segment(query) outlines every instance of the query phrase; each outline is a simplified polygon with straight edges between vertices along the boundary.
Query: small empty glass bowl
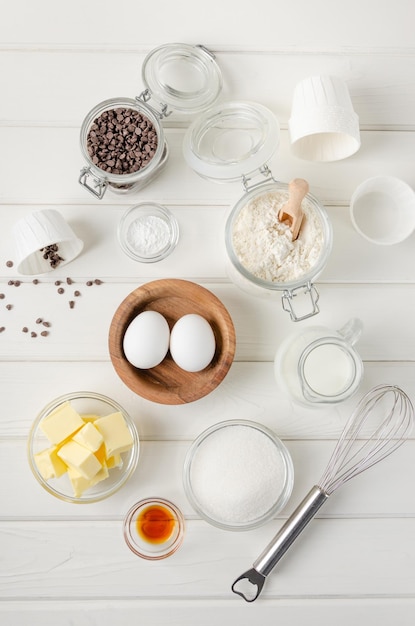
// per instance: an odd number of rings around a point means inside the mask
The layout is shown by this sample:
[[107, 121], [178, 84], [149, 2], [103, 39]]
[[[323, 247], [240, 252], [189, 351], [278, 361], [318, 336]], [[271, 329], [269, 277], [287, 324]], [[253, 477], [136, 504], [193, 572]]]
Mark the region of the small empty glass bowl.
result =
[[257, 423], [246, 420], [230, 420], [218, 424], [201, 433], [193, 443], [187, 454], [184, 465], [183, 479], [185, 492], [194, 510], [210, 524], [226, 530], [247, 530], [261, 526], [281, 510], [286, 504], [291, 494], [294, 480], [293, 464], [289, 453], [285, 446], [271, 430]]
[[122, 217], [118, 229], [118, 237], [122, 250], [131, 258], [137, 261], [147, 263], [156, 262], [165, 258], [174, 250], [179, 238], [179, 229], [177, 221], [173, 214], [166, 207], [153, 203], [141, 203], [130, 208]]
[[[104, 499], [116, 493], [130, 478], [137, 466], [139, 455], [139, 436], [133, 420], [117, 402], [101, 394], [90, 392], [80, 392], [63, 395], [50, 402], [39, 414], [32, 425], [28, 440], [28, 458], [30, 467], [35, 477], [44, 489], [61, 500], [73, 503], [93, 503]], [[40, 428], [41, 421], [60, 405], [68, 401], [74, 409], [82, 416], [105, 416], [115, 412], [121, 412], [123, 416], [133, 440], [133, 444], [131, 449], [121, 454], [121, 464], [108, 470], [108, 477], [86, 490], [79, 496], [75, 496], [72, 485], [66, 472], [58, 478], [44, 479], [37, 466], [34, 458], [36, 454], [50, 447], [50, 443]]]
[[123, 532], [125, 541], [133, 553], [147, 560], [159, 560], [169, 557], [179, 548], [183, 541], [185, 529], [185, 522], [181, 511], [171, 502], [162, 498], [149, 498], [140, 501], [131, 507], [124, 520]]

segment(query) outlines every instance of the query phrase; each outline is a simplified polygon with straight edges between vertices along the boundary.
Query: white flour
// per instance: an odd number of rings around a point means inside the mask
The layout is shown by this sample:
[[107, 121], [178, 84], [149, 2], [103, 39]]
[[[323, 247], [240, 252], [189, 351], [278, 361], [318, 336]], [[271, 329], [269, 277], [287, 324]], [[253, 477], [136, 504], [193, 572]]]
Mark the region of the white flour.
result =
[[138, 254], [145, 256], [154, 255], [164, 250], [169, 243], [170, 235], [170, 230], [168, 224], [160, 217], [153, 215], [139, 217], [130, 224], [127, 233], [127, 240], [130, 246]]
[[269, 192], [251, 200], [240, 212], [234, 224], [232, 241], [235, 253], [242, 265], [251, 273], [258, 278], [272, 282], [286, 282], [299, 278], [310, 270], [315, 265], [319, 258], [324, 244], [324, 239], [321, 221], [312, 204], [305, 198], [301, 204], [304, 215], [303, 220], [297, 240], [292, 241], [291, 232], [288, 225], [279, 222], [278, 217], [279, 210], [288, 201], [288, 192]]

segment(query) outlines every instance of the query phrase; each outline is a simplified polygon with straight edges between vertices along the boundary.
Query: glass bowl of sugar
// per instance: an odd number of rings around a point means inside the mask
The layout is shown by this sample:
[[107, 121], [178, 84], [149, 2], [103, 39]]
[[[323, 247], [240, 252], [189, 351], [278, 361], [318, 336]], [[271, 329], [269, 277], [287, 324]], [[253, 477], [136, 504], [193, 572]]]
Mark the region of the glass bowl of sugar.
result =
[[248, 530], [261, 526], [282, 510], [290, 498], [294, 481], [294, 471], [291, 457], [286, 447], [271, 430], [255, 422], [246, 420], [229, 420], [210, 427], [199, 435], [190, 448], [185, 459], [183, 474], [184, 489], [190, 503], [196, 512], [206, 521], [219, 528], [236, 531]]
[[179, 239], [179, 226], [175, 217], [166, 207], [150, 202], [136, 205], [127, 210], [121, 219], [118, 228], [118, 239], [123, 252], [134, 260], [139, 262], [148, 263], [160, 261], [168, 256], [175, 248]]

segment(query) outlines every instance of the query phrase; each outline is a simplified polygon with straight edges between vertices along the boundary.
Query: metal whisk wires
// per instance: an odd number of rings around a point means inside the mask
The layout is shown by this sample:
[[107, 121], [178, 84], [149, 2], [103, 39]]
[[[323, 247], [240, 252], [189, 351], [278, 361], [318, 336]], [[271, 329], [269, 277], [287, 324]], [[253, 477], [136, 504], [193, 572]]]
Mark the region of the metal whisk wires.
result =
[[355, 409], [345, 427], [332, 454], [325, 471], [318, 484], [326, 494], [330, 495], [346, 482], [380, 461], [397, 449], [407, 438], [413, 426], [413, 417], [414, 409], [408, 396], [398, 387], [390, 385], [382, 385], [374, 388], [365, 395]]
[[[242, 597], [248, 602], [254, 601], [260, 594], [267, 576], [333, 492], [337, 490], [340, 486], [388, 456], [400, 446], [409, 435], [413, 426], [414, 412], [410, 399], [399, 387], [391, 385], [382, 385], [372, 389], [363, 397], [348, 421], [340, 437], [325, 471], [319, 483], [314, 485], [253, 564], [253, 567], [237, 578], [232, 585], [232, 591]], [[248, 590], [240, 587], [248, 583]]]

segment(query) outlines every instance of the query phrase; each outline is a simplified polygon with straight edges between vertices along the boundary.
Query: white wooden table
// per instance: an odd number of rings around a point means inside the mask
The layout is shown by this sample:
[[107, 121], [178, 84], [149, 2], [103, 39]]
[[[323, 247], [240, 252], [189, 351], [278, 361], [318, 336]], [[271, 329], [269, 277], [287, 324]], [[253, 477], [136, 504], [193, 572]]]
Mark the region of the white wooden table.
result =
[[[180, 152], [185, 124], [173, 115], [166, 124], [171, 155], [165, 171], [148, 187], [133, 196], [106, 195], [100, 203], [77, 184], [82, 163], [78, 130], [87, 111], [108, 97], [138, 95], [142, 89], [140, 73], [143, 58], [153, 47], [168, 42], [202, 43], [215, 52], [224, 76], [223, 99], [250, 99], [266, 105], [276, 114], [282, 129], [281, 147], [270, 168], [280, 181], [302, 176], [327, 209], [334, 228], [334, 250], [318, 282], [321, 310], [317, 322], [337, 329], [353, 316], [361, 317], [365, 327], [359, 346], [366, 370], [359, 395], [378, 383], [396, 383], [415, 399], [414, 237], [391, 248], [367, 244], [353, 231], [348, 210], [351, 193], [361, 181], [376, 174], [395, 175], [415, 187], [415, 52], [413, 34], [415, 12], [412, 0], [325, 2], [263, 0], [260, 4], [239, 0], [206, 2], [206, 9], [189, 0], [152, 3], [72, 0], [64, 5], [47, 0], [3, 2], [0, 24], [0, 290], [6, 296], [0, 305], [0, 377], [0, 623], [5, 626], [106, 625], [117, 623], [204, 625], [218, 624], [363, 625], [413, 624], [415, 619], [415, 440], [408, 441], [395, 455], [342, 489], [328, 503], [270, 577], [261, 597], [250, 606], [229, 591], [233, 579], [247, 569], [321, 473], [355, 399], [328, 410], [298, 409], [276, 390], [272, 363], [277, 346], [294, 326], [278, 301], [273, 303], [248, 296], [231, 283], [226, 274], [223, 230], [227, 214], [243, 192], [239, 184], [218, 185], [202, 180], [187, 167]], [[134, 395], [115, 374], [108, 356], [107, 335], [114, 310], [130, 291], [151, 279], [182, 277], [206, 286], [223, 301], [234, 321], [237, 337], [235, 360], [224, 382], [209, 396], [185, 406], [161, 406]], [[31, 474], [26, 457], [26, 440], [32, 420], [43, 406], [58, 395], [83, 389], [109, 394], [132, 413], [143, 443], [138, 469], [128, 484], [112, 498], [94, 505], [77, 506], [58, 501], [41, 489]], [[291, 501], [279, 517], [253, 532], [233, 533], [211, 527], [194, 513], [184, 495], [181, 477], [184, 456], [193, 439], [209, 425], [229, 418], [253, 419], [273, 429], [285, 441], [295, 464], [295, 485]], [[362, 149], [348, 160], [325, 164], [300, 161], [291, 154], [287, 129], [293, 89], [298, 80], [317, 73], [331, 73], [346, 79], [361, 126]], [[33, 284], [5, 265], [13, 255], [9, 230], [18, 218], [42, 207], [58, 208], [86, 245], [76, 261]], [[173, 557], [152, 564], [132, 555], [122, 540], [122, 516], [137, 499], [155, 495], [169, 498], [182, 508], [188, 524], [184, 544]], [[140, 266], [122, 254], [117, 242], [116, 227], [126, 208], [146, 199], [166, 205], [178, 219], [181, 235], [177, 249], [166, 261]], [[58, 296], [54, 281], [70, 276], [82, 294], [71, 311], [66, 294]], [[52, 321], [50, 337], [33, 339], [20, 331], [41, 316]], [[102, 278], [102, 286], [85, 287], [87, 279]], [[7, 282], [23, 280], [18, 288]], [[300, 324], [316, 324], [316, 317]]]

